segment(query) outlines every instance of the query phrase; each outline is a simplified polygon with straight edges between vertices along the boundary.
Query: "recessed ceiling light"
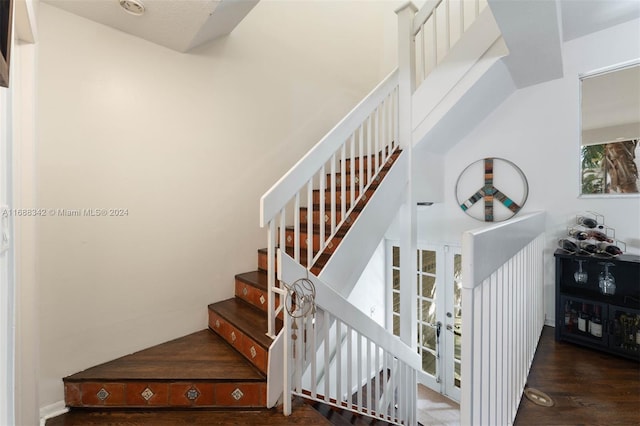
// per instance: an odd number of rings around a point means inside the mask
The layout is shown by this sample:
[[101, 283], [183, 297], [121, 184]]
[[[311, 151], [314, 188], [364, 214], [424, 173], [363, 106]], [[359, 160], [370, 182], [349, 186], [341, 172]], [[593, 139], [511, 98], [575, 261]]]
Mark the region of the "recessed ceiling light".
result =
[[120, 6], [127, 12], [133, 15], [139, 16], [145, 13], [145, 8], [143, 3], [139, 0], [119, 0]]

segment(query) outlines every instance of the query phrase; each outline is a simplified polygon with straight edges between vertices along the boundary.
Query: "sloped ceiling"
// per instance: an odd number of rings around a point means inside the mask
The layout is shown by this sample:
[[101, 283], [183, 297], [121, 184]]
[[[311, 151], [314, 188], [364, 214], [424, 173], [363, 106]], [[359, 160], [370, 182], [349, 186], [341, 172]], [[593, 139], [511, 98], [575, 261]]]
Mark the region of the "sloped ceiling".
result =
[[258, 2], [257, 0], [138, 0], [144, 4], [145, 12], [142, 16], [133, 16], [120, 7], [119, 0], [42, 0], [46, 3], [75, 14], [180, 52], [185, 52], [201, 44], [230, 33]]
[[560, 0], [562, 16], [563, 40], [567, 41], [635, 19], [640, 18], [640, 1], [636, 0]]

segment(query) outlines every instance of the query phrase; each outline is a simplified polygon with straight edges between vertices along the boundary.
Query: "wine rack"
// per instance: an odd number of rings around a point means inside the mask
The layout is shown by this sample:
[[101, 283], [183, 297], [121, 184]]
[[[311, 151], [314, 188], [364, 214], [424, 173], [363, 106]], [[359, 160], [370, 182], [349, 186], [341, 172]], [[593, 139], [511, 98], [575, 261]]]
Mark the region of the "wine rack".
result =
[[[640, 256], [624, 254], [609, 258], [590, 255], [572, 254], [558, 248], [554, 254], [556, 265], [556, 339], [567, 341], [600, 350], [620, 356], [640, 361]], [[603, 282], [607, 279], [616, 284], [612, 287], [615, 291], [603, 291]]]
[[558, 242], [559, 247], [569, 254], [577, 254], [610, 258], [618, 256], [626, 251], [626, 242], [616, 239], [615, 234], [615, 229], [605, 225], [605, 219], [603, 215], [595, 212], [589, 211], [577, 214], [574, 219], [568, 220], [567, 232], [565, 237], [561, 238]]

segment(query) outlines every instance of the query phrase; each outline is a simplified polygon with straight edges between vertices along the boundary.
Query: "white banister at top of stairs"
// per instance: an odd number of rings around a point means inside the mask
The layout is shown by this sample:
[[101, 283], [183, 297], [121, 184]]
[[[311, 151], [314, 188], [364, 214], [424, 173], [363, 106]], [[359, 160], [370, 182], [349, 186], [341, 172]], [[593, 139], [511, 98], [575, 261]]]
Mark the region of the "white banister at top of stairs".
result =
[[332, 240], [343, 223], [352, 220], [349, 216], [356, 206], [365, 198], [374, 178], [397, 148], [398, 110], [397, 72], [394, 71], [384, 80], [278, 181], [261, 199], [260, 226], [266, 226], [268, 238], [267, 246], [269, 335], [275, 338], [275, 319], [282, 309], [282, 300], [275, 277], [275, 249], [288, 247], [294, 259], [310, 268], [326, 248], [333, 249], [336, 243]]
[[278, 250], [279, 279], [288, 285], [301, 278], [307, 278], [315, 287], [315, 310], [299, 318], [284, 317], [285, 361], [284, 394], [285, 414], [290, 408], [291, 393], [343, 409], [396, 424], [413, 425], [417, 423], [416, 414], [417, 372], [421, 367], [420, 356], [410, 347], [401, 342], [398, 338], [357, 309], [325, 283], [313, 275], [289, 256]]
[[463, 280], [462, 291], [461, 400], [461, 424], [478, 425], [513, 424], [544, 322], [544, 241], [545, 215], [542, 211], [523, 215], [512, 220], [465, 233], [463, 237], [462, 254], [462, 270]]
[[428, 0], [413, 18], [412, 31], [415, 43], [414, 53], [415, 59], [415, 84], [417, 88], [420, 84], [447, 54], [457, 41], [461, 39], [465, 31], [475, 20], [487, 5], [487, 0]]

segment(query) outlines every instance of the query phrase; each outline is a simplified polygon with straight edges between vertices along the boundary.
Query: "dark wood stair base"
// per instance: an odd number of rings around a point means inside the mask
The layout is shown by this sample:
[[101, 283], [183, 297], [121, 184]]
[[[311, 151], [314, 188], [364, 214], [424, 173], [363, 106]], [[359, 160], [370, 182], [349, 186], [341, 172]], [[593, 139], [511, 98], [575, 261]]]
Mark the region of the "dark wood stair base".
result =
[[86, 370], [64, 378], [65, 402], [69, 407], [142, 407], [146, 408], [167, 407], [264, 407], [266, 403], [266, 377], [236, 352], [221, 338], [209, 330], [202, 331], [144, 350]]

